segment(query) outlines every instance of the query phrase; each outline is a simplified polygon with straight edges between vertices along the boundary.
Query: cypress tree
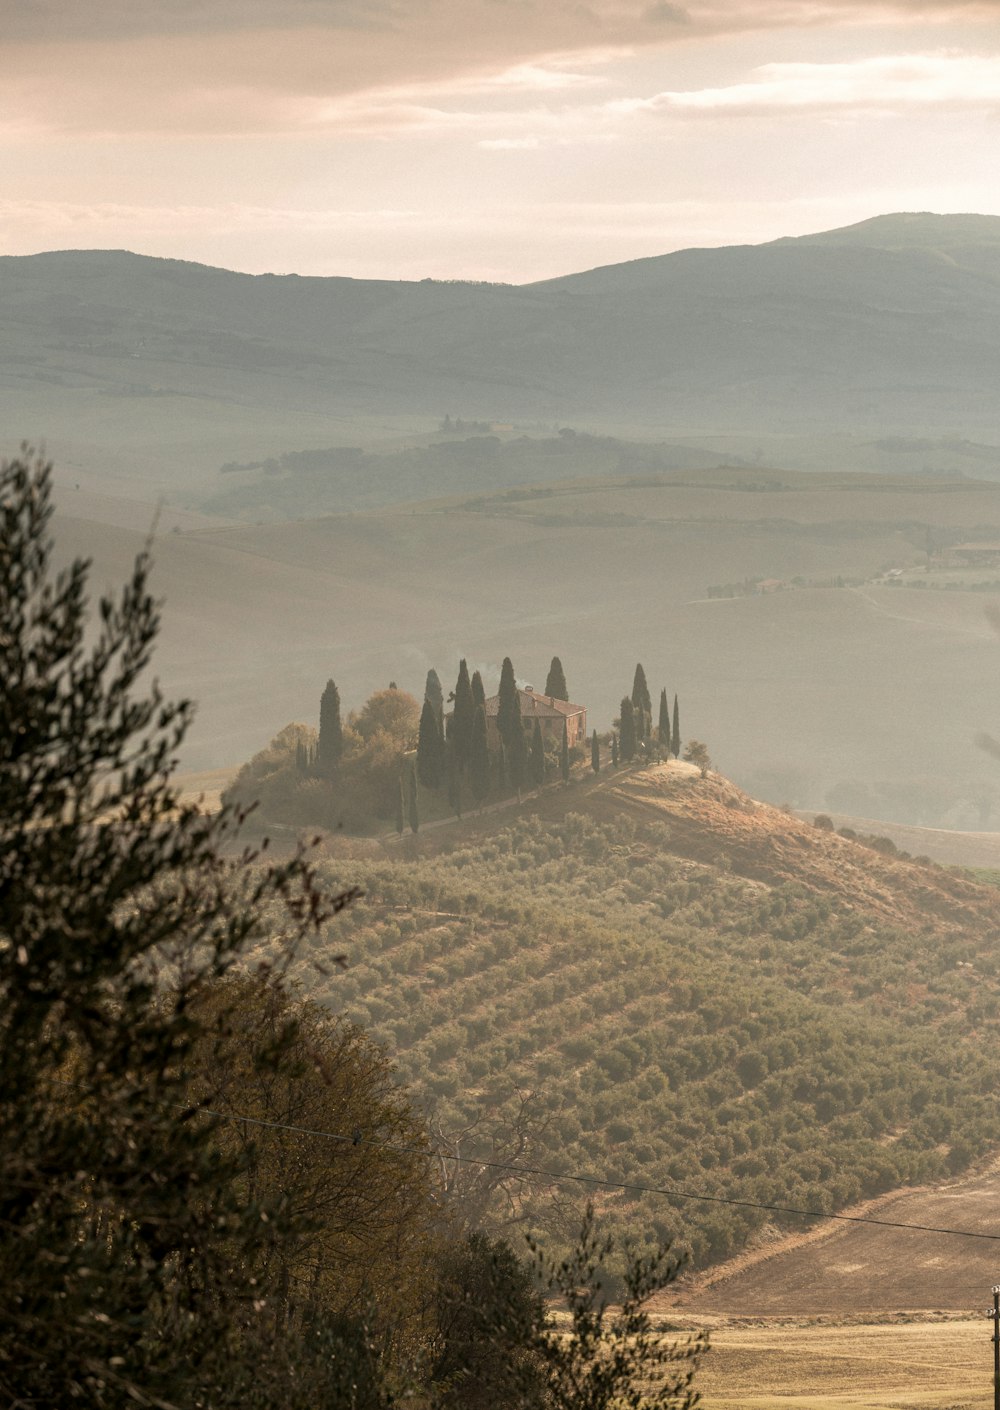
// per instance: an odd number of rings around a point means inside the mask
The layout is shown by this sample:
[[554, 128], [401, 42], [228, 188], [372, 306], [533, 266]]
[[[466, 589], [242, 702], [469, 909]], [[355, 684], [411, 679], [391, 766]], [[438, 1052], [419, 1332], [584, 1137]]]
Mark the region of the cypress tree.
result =
[[560, 770], [562, 779], [564, 783], [568, 783], [570, 774], [569, 761], [568, 732], [566, 720], [564, 718], [563, 725], [562, 738], [560, 756]]
[[671, 743], [671, 751], [676, 759], [679, 755], [681, 742], [678, 701], [677, 695], [675, 693], [673, 705], [673, 717]]
[[666, 752], [668, 756], [671, 750], [671, 732], [670, 711], [666, 691], [664, 687], [661, 691], [659, 702], [659, 713], [657, 735], [659, 744]]
[[545, 695], [565, 701], [569, 699], [567, 686], [563, 669], [560, 659], [555, 655], [551, 662], [545, 684]]
[[446, 746], [445, 767], [447, 784], [448, 804], [459, 819], [462, 815], [462, 790], [461, 771], [456, 761], [453, 743], [449, 742]]
[[327, 683], [321, 698], [318, 746], [318, 771], [328, 778], [336, 771], [343, 753], [343, 735], [341, 719], [339, 691], [331, 678]]
[[596, 774], [600, 772], [600, 749], [598, 737], [596, 729], [593, 732], [591, 746], [591, 763], [593, 772]]
[[618, 734], [613, 732], [612, 737], [612, 766], [617, 768], [619, 764], [619, 753]]
[[632, 760], [636, 753], [637, 739], [635, 715], [633, 704], [630, 698], [624, 697], [621, 704], [620, 745], [620, 759], [626, 763]]
[[544, 783], [545, 771], [545, 762], [544, 743], [539, 720], [535, 719], [531, 748], [531, 776], [533, 784], [537, 787], [541, 787]]
[[475, 708], [466, 660], [463, 658], [460, 663], [459, 673], [452, 698], [453, 708], [450, 737], [453, 741], [456, 761], [458, 767], [462, 772], [468, 767], [470, 759]]
[[505, 657], [502, 665], [498, 695], [497, 728], [501, 740], [508, 752], [514, 747], [514, 739], [522, 732], [520, 700], [513, 667], [510, 657]]
[[411, 768], [409, 774], [408, 821], [412, 832], [417, 833], [419, 826], [418, 803], [418, 783], [415, 769]]
[[528, 778], [529, 766], [528, 748], [523, 729], [522, 728], [512, 741], [508, 756], [508, 769], [511, 784], [520, 800], [522, 790]]
[[435, 669], [431, 668], [427, 673], [424, 699], [429, 702], [434, 710], [439, 722], [439, 726], [443, 727], [444, 709], [444, 702], [443, 691], [440, 680]]
[[416, 767], [420, 782], [427, 788], [436, 789], [440, 787], [443, 770], [443, 749], [439, 721], [430, 698], [425, 698], [420, 718]]
[[308, 763], [308, 749], [301, 739], [296, 742], [295, 763], [296, 773], [303, 774], [307, 771]]
[[480, 705], [485, 705], [486, 699], [484, 686], [480, 672], [477, 669], [472, 676], [471, 685], [473, 704], [473, 710]]
[[641, 741], [646, 738], [651, 727], [651, 699], [643, 666], [638, 662], [635, 672], [631, 696], [635, 726], [636, 741]]
[[481, 704], [476, 710], [473, 721], [469, 767], [471, 785], [474, 798], [481, 805], [489, 793], [491, 768], [489, 751], [485, 708]]
[[397, 804], [396, 825], [397, 835], [402, 836], [405, 825], [405, 776], [401, 771], [399, 782], [399, 786]]

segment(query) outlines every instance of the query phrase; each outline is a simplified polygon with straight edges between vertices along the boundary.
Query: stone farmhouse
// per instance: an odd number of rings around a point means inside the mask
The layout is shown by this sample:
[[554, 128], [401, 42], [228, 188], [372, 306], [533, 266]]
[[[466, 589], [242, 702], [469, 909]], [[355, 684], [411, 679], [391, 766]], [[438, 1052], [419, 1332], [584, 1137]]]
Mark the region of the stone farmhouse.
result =
[[[587, 720], [585, 707], [535, 692], [531, 685], [518, 690], [522, 722], [529, 742], [534, 730], [535, 721], [539, 722], [543, 739], [561, 745], [564, 720], [566, 725], [568, 744], [570, 748], [584, 745], [587, 737]], [[496, 723], [499, 701], [499, 695], [486, 698], [485, 707], [487, 722], [488, 741], [491, 748], [499, 748], [500, 741]]]

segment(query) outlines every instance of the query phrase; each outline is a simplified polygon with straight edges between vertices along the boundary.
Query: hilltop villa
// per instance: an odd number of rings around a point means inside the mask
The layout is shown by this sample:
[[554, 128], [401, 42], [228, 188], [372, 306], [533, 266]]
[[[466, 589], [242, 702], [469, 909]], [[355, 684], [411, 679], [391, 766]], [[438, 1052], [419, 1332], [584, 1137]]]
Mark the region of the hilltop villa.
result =
[[[535, 721], [539, 722], [544, 739], [560, 744], [562, 739], [563, 722], [565, 721], [569, 748], [585, 744], [587, 733], [586, 707], [534, 692], [530, 685], [518, 690], [522, 722], [529, 737], [533, 734]], [[499, 701], [499, 695], [486, 698], [485, 706], [489, 744], [497, 748], [500, 742], [496, 724]]]

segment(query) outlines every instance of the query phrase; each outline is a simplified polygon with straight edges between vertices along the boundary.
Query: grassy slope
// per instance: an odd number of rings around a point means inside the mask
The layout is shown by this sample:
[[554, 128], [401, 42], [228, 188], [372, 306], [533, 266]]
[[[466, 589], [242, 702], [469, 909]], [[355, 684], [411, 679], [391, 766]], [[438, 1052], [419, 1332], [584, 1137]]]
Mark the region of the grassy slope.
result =
[[[327, 943], [350, 953], [349, 975], [311, 983], [391, 1045], [406, 1080], [451, 1121], [502, 1105], [515, 1089], [534, 1091], [551, 1120], [533, 1155], [550, 1169], [583, 1171], [634, 1184], [672, 1184], [754, 1200], [829, 1209], [900, 1185], [943, 1177], [1000, 1140], [991, 1075], [980, 1060], [1000, 1021], [995, 938], [1000, 917], [998, 893], [946, 872], [884, 858], [747, 799], [723, 780], [698, 781], [675, 767], [548, 793], [532, 818], [484, 818], [450, 846], [441, 834], [414, 840], [411, 860], [330, 865], [334, 879], [360, 881], [367, 894]], [[702, 1259], [723, 1257], [741, 1245], [765, 1217], [709, 1204], [608, 1194], [600, 1197], [609, 1218], [636, 1234], [675, 1234], [689, 1240]]]

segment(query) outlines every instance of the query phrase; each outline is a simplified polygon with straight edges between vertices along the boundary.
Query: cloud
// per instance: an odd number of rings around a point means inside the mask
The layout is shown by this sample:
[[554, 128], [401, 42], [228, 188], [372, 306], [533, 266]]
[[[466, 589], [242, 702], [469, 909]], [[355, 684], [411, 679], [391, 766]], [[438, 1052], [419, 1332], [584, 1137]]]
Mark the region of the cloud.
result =
[[944, 53], [885, 56], [835, 63], [776, 63], [759, 66], [749, 80], [721, 87], [661, 92], [651, 97], [616, 100], [607, 106], [620, 115], [659, 114], [762, 115], [793, 111], [900, 110], [931, 107], [989, 109], [1000, 104], [1000, 57], [970, 54]]
[[479, 142], [479, 147], [484, 150], [505, 151], [530, 150], [536, 150], [542, 146], [542, 139], [536, 136], [529, 136], [520, 138], [506, 138], [484, 139]]
[[224, 33], [260, 29], [321, 27], [358, 29], [390, 27], [406, 10], [389, 0], [82, 0], [7, 0], [3, 26], [6, 43], [22, 41], [127, 40], [142, 36]]
[[395, 0], [1, 0], [5, 67], [0, 110], [35, 128], [84, 134], [264, 132], [286, 130], [305, 101], [328, 102], [375, 89], [439, 83], [468, 84], [468, 92], [492, 89], [570, 94], [595, 82], [595, 57], [622, 50], [657, 52], [691, 40], [780, 27], [805, 30], [841, 25], [997, 21], [1000, 0], [683, 0]]

